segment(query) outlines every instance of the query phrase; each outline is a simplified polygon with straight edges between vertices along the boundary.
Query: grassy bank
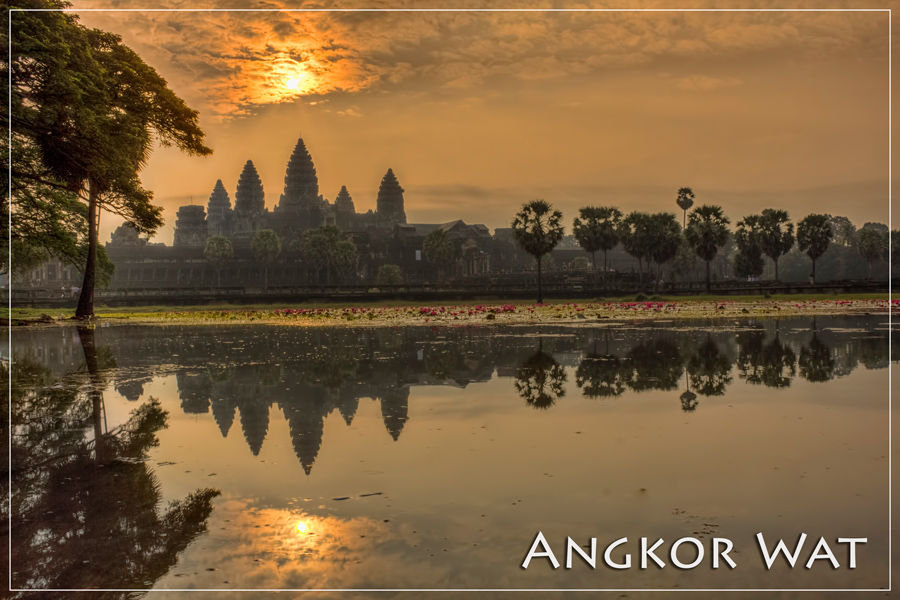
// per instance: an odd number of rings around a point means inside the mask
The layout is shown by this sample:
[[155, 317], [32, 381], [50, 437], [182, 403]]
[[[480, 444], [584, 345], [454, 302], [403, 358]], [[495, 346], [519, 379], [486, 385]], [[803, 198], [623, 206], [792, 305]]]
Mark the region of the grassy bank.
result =
[[[889, 312], [891, 305], [887, 294], [800, 294], [773, 296], [769, 298], [758, 296], [701, 296], [689, 297], [639, 296], [628, 298], [556, 301], [541, 305], [525, 302], [470, 301], [443, 305], [389, 301], [372, 304], [352, 303], [301, 303], [280, 305], [217, 305], [180, 307], [158, 306], [109, 308], [97, 307], [97, 320], [113, 323], [190, 324], [265, 323], [306, 326], [337, 325], [450, 325], [500, 323], [558, 323], [562, 321], [706, 318], [730, 318], [740, 316], [781, 316]], [[21, 309], [12, 309], [12, 323], [71, 323], [74, 310]]]

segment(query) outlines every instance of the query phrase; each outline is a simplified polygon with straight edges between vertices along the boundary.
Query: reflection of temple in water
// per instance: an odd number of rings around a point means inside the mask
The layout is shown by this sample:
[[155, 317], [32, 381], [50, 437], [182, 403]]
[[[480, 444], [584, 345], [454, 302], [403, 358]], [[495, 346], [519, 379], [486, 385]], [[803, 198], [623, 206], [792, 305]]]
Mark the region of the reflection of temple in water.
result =
[[[397, 442], [408, 425], [411, 388], [435, 385], [463, 387], [499, 376], [523, 380], [515, 386], [530, 394], [525, 402], [542, 409], [577, 396], [600, 400], [653, 390], [673, 392], [673, 403], [686, 411], [696, 410], [706, 398], [722, 397], [735, 382], [777, 388], [787, 388], [798, 378], [814, 383], [848, 375], [861, 365], [870, 370], [889, 366], [887, 317], [820, 317], [815, 324], [809, 318], [745, 322], [738, 327], [707, 323], [676, 331], [654, 326], [576, 327], [346, 329], [255, 327], [134, 328], [126, 327], [97, 329], [96, 345], [107, 350], [109, 368], [115, 367], [109, 382], [128, 401], [140, 400], [153, 377], [175, 375], [181, 409], [188, 414], [210, 414], [224, 438], [233, 434], [237, 424], [253, 456], [259, 454], [266, 440], [271, 419], [282, 417], [287, 422], [294, 451], [303, 470], [309, 474], [322, 447], [325, 418], [336, 411], [350, 427], [362, 401], [378, 402], [387, 435]], [[84, 358], [76, 332], [67, 328], [16, 332], [16, 351], [26, 351], [56, 374], [83, 370]], [[535, 361], [536, 352], [546, 354], [547, 360]]]

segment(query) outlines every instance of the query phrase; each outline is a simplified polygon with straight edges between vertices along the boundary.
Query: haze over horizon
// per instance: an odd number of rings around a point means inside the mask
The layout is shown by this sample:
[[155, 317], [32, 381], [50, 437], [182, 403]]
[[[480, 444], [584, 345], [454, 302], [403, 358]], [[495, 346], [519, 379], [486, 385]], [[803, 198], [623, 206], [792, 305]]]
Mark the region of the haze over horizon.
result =
[[[253, 160], [262, 178], [270, 210], [282, 192], [286, 163], [298, 138], [303, 138], [315, 162], [322, 194], [331, 201], [345, 184], [360, 212], [374, 208], [379, 182], [387, 169], [392, 167], [404, 189], [409, 222], [436, 223], [457, 219], [505, 228], [522, 203], [541, 196], [563, 211], [567, 228], [581, 205], [615, 204], [622, 209], [680, 212], [674, 201], [678, 187], [692, 186], [700, 203], [721, 204], [732, 221], [768, 207], [786, 208], [795, 221], [814, 211], [847, 216], [860, 228], [866, 221], [888, 222], [889, 156], [888, 12], [877, 12], [85, 12], [118, 3], [81, 1], [72, 7], [85, 25], [115, 32], [168, 81], [171, 88], [199, 112], [214, 156], [194, 159], [167, 148], [156, 149], [141, 177], [164, 210], [166, 223], [153, 240], [171, 243], [176, 208], [191, 202], [205, 205], [217, 179], [221, 178], [233, 201], [236, 182], [245, 160]], [[122, 221], [106, 214], [101, 222], [101, 242]], [[197, 5], [171, 0], [147, 8], [193, 8]], [[218, 8], [241, 4], [217, 1]]]

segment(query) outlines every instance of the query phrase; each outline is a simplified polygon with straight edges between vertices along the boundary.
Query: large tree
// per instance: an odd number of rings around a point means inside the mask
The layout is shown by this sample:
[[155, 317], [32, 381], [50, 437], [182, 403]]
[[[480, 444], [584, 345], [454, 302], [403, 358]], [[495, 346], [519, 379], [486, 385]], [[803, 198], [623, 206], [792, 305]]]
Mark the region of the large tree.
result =
[[621, 220], [618, 231], [620, 240], [626, 253], [638, 259], [639, 282], [642, 286], [644, 268], [643, 263], [646, 259], [648, 270], [651, 261], [654, 240], [653, 231], [653, 219], [649, 213], [634, 211]]
[[525, 203], [520, 211], [515, 217], [512, 224], [514, 238], [520, 247], [533, 256], [537, 262], [538, 278], [537, 304], [543, 303], [542, 286], [542, 257], [551, 252], [563, 237], [564, 231], [562, 224], [562, 212], [554, 210], [550, 204], [541, 199]]
[[762, 215], [749, 215], [737, 223], [735, 234], [735, 241], [738, 251], [734, 259], [735, 274], [739, 277], [758, 277], [763, 274], [764, 264], [762, 242], [763, 233]]
[[818, 214], [810, 214], [798, 223], [797, 232], [797, 242], [799, 250], [806, 253], [812, 262], [812, 270], [811, 274], [813, 282], [815, 281], [815, 267], [816, 261], [828, 248], [833, 236], [833, 232], [828, 215]]
[[591, 253], [591, 259], [594, 276], [596, 279], [596, 267], [595, 252], [602, 250], [604, 254], [603, 280], [606, 284], [607, 272], [607, 252], [614, 248], [619, 241], [618, 227], [623, 213], [616, 207], [604, 206], [602, 207], [584, 207], [579, 210], [579, 217], [574, 218], [573, 227], [573, 233], [580, 246], [587, 252]]
[[761, 234], [759, 239], [761, 250], [773, 260], [775, 269], [775, 280], [779, 280], [778, 267], [778, 259], [789, 251], [794, 246], [794, 225], [790, 221], [788, 211], [777, 209], [765, 209], [760, 218]]
[[264, 264], [264, 287], [267, 292], [268, 286], [268, 267], [270, 263], [275, 261], [281, 253], [282, 249], [282, 242], [278, 235], [271, 229], [261, 229], [256, 232], [253, 237], [251, 243], [251, 250], [255, 258]]
[[687, 211], [693, 206], [695, 197], [694, 193], [690, 187], [683, 187], [678, 189], [676, 203], [683, 211], [683, 228], [686, 229], [687, 225]]
[[685, 233], [685, 237], [698, 256], [706, 262], [706, 289], [708, 294], [711, 290], [710, 263], [715, 257], [718, 252], [727, 242], [729, 235], [728, 225], [731, 221], [725, 216], [721, 207], [713, 205], [702, 205], [691, 213]]
[[[176, 147], [192, 155], [209, 155], [212, 151], [203, 144], [204, 135], [199, 126], [199, 114], [168, 88], [165, 80], [113, 34], [80, 26], [75, 15], [53, 11], [16, 13], [11, 46], [11, 124], [16, 136], [14, 162], [19, 181], [29, 181], [73, 194], [88, 206], [82, 214], [87, 221], [87, 250], [83, 286], [75, 316], [82, 318], [92, 317], [97, 255], [99, 216], [103, 209], [123, 216], [143, 232], [151, 233], [162, 224], [161, 209], [152, 204], [152, 193], [143, 187], [138, 176], [155, 144]], [[68, 8], [67, 4], [53, 0], [25, 0], [29, 8]]]
[[230, 240], [223, 236], [211, 236], [206, 239], [204, 250], [204, 255], [208, 262], [212, 265], [216, 272], [217, 276], [217, 286], [221, 287], [221, 270], [224, 266], [233, 256], [233, 246]]
[[446, 230], [438, 228], [428, 234], [423, 241], [423, 252], [426, 260], [437, 268], [438, 279], [452, 265], [456, 255], [456, 249], [450, 235]]

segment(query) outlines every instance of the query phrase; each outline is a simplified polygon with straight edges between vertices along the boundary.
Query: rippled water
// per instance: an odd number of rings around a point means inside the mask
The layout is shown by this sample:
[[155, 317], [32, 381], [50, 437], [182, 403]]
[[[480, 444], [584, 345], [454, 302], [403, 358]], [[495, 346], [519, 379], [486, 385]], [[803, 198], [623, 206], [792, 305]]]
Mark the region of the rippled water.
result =
[[[264, 326], [56, 328], [13, 331], [12, 542], [13, 585], [22, 588], [228, 589], [373, 588], [876, 588], [887, 586], [889, 328], [886, 316], [732, 322], [613, 324], [608, 326], [315, 329]], [[612, 556], [632, 555], [632, 569], [591, 568], [576, 555], [572, 569], [565, 569], [566, 536], [587, 547], [595, 536], [599, 553], [617, 538], [629, 538]], [[766, 571], [754, 535], [794, 545], [802, 532], [809, 537], [793, 570], [782, 560]], [[707, 558], [696, 569], [676, 569], [669, 558], [670, 543], [688, 535], [706, 544]], [[536, 558], [526, 571], [520, 565], [540, 530], [564, 566], [554, 571], [546, 558]], [[711, 538], [730, 538], [737, 569], [709, 567]], [[658, 554], [668, 566], [639, 569], [640, 537], [665, 540]], [[825, 559], [803, 568], [820, 536], [831, 542], [841, 568], [833, 569]], [[866, 537], [857, 550], [857, 569], [847, 569], [847, 547], [832, 543], [839, 537]]]

